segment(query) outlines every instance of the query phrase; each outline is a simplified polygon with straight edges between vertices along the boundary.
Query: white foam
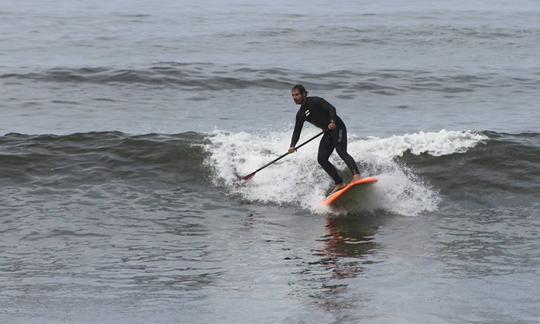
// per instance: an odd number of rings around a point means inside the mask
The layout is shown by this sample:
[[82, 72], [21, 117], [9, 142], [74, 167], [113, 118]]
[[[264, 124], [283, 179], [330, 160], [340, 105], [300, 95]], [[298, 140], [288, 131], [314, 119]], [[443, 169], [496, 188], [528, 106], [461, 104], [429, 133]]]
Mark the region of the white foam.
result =
[[[289, 130], [281, 132], [270, 132], [265, 134], [235, 133], [216, 131], [212, 133], [206, 149], [210, 154], [210, 158], [207, 162], [215, 169], [214, 183], [226, 186], [231, 193], [238, 194], [250, 201], [280, 204], [296, 204], [317, 213], [330, 212], [321, 202], [327, 190], [332, 184], [331, 179], [316, 162], [318, 140], [308, 144], [295, 153], [260, 171], [251, 180], [238, 183], [238, 177], [248, 174], [287, 151], [291, 134]], [[347, 211], [383, 209], [405, 215], [417, 215], [423, 212], [435, 210], [440, 200], [436, 190], [417, 177], [412, 170], [396, 162], [394, 158], [402, 155], [407, 151], [416, 154], [426, 153], [437, 156], [463, 152], [487, 138], [471, 131], [450, 131], [442, 130], [438, 132], [423, 132], [380, 138], [356, 139], [349, 137], [348, 151], [361, 166], [362, 176], [376, 176], [380, 181], [353, 205], [346, 206]], [[331, 160], [341, 171], [347, 167], [337, 155], [333, 153]], [[317, 133], [314, 129], [304, 129], [300, 143]]]
[[439, 156], [457, 153], [462, 153], [473, 147], [478, 143], [488, 139], [486, 136], [470, 131], [450, 131], [442, 130], [438, 132], [421, 132], [396, 136], [396, 135], [386, 138], [371, 137], [366, 141], [355, 142], [353, 145], [360, 146], [360, 148], [368, 152], [373, 152], [374, 154], [381, 155], [386, 158], [391, 157], [401, 156], [408, 150], [413, 154], [417, 155], [423, 153], [427, 153], [433, 156]]

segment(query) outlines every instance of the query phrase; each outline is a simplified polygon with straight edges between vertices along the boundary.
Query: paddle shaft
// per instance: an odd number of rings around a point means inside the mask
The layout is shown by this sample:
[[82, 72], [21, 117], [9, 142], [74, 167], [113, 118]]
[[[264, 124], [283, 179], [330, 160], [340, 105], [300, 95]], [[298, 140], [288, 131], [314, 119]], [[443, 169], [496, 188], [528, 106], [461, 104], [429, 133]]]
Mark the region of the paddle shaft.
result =
[[[257, 172], [267, 167], [283, 158], [289, 154], [291, 154], [288, 152], [269, 162], [255, 171], [246, 176], [242, 177], [241, 179], [245, 180], [249, 179], [254, 176]], [[323, 131], [312, 137], [295, 148], [296, 151], [298, 149], [310, 142], [324, 133], [324, 131]]]

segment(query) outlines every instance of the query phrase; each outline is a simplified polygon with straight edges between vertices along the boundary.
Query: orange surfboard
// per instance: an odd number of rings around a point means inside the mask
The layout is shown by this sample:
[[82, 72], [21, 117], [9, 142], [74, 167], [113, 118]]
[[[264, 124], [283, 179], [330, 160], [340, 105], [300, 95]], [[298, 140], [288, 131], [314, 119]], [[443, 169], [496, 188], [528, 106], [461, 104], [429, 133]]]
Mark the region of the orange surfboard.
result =
[[341, 199], [340, 198], [348, 192], [353, 188], [361, 185], [374, 183], [378, 181], [379, 180], [374, 177], [367, 177], [359, 180], [353, 181], [348, 184], [343, 188], [332, 194], [327, 197], [323, 202], [324, 205], [329, 206], [330, 206]]

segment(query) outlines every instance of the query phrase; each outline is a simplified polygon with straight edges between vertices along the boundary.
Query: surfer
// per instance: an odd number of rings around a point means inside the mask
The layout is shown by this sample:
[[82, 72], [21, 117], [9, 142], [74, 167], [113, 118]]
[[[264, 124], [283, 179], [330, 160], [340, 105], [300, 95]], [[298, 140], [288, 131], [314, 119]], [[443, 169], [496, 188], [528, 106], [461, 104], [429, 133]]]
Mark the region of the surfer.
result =
[[347, 151], [347, 137], [346, 128], [344, 122], [337, 116], [335, 107], [322, 98], [313, 96], [309, 96], [304, 86], [300, 85], [295, 85], [292, 89], [292, 96], [295, 103], [301, 106], [297, 113], [294, 130], [288, 152], [292, 153], [296, 151], [295, 146], [299, 139], [304, 122], [307, 121], [320, 128], [325, 132], [320, 142], [317, 159], [322, 168], [333, 178], [335, 185], [331, 193], [338, 191], [345, 186], [342, 179], [334, 165], [329, 162], [329, 158], [334, 149], [347, 165], [353, 176], [353, 181], [360, 180], [361, 178], [355, 161]]

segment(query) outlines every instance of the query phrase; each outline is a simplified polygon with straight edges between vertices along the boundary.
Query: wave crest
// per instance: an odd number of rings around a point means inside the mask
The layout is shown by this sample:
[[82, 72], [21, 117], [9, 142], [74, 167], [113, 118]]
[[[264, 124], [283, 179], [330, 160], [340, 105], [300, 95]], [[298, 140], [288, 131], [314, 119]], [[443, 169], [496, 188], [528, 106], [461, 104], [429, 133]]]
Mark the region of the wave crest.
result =
[[[231, 133], [216, 131], [210, 138], [211, 143], [205, 146], [210, 154], [209, 162], [217, 172], [213, 181], [217, 184], [224, 184], [233, 192], [248, 200], [281, 204], [296, 204], [316, 212], [325, 212], [329, 211], [321, 203], [327, 190], [331, 185], [330, 179], [319, 166], [316, 161], [317, 145], [309, 145], [290, 156], [260, 172], [251, 180], [241, 185], [237, 185], [238, 174], [248, 174], [287, 150], [291, 132], [274, 132], [262, 135], [255, 135], [247, 133]], [[436, 190], [427, 184], [410, 169], [395, 159], [408, 151], [438, 155], [461, 153], [488, 138], [474, 132], [455, 132], [443, 130], [439, 132], [424, 132], [384, 138], [353, 139], [349, 141], [349, 152], [355, 157], [363, 176], [377, 176], [380, 181], [373, 187], [377, 188], [355, 206], [347, 206], [348, 211], [383, 209], [406, 215], [414, 215], [436, 209], [440, 199]], [[350, 178], [343, 162], [333, 154], [330, 160]], [[312, 130], [303, 133], [304, 139], [315, 134]]]

